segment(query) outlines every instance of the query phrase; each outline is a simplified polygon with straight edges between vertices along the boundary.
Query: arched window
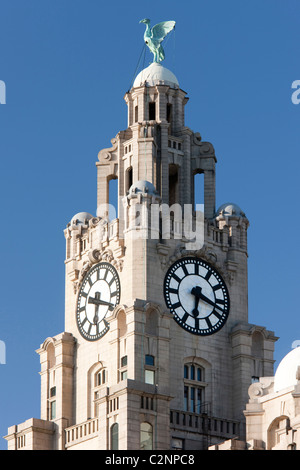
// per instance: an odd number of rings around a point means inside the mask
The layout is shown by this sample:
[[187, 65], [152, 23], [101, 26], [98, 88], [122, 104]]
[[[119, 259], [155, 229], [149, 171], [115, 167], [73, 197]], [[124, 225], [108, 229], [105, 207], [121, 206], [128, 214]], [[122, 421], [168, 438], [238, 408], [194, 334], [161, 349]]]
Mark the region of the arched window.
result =
[[154, 309], [148, 309], [146, 312], [146, 318], [145, 329], [145, 333], [149, 335], [157, 335], [158, 323], [158, 314], [156, 310]]
[[279, 450], [283, 448], [284, 444], [284, 436], [287, 436], [288, 432], [291, 428], [290, 421], [288, 417], [283, 415], [274, 419], [271, 423], [267, 431], [267, 450]]
[[118, 423], [114, 423], [111, 427], [110, 429], [111, 439], [111, 450], [119, 450], [119, 427]]
[[118, 180], [116, 176], [110, 176], [108, 179], [108, 197], [109, 205], [108, 216], [110, 221], [111, 221], [118, 217]]
[[264, 375], [264, 338], [260, 331], [254, 331], [253, 335], [252, 333], [252, 338], [251, 353], [253, 357], [252, 376], [252, 382], [254, 382]]
[[96, 373], [94, 379], [94, 383], [95, 387], [98, 387], [104, 385], [107, 381], [107, 373], [106, 369], [102, 368], [104, 369], [102, 369]]
[[47, 348], [47, 355], [48, 365], [49, 369], [52, 369], [55, 365], [56, 364], [55, 351], [54, 345], [51, 342]]
[[133, 183], [133, 171], [132, 167], [130, 167], [126, 170], [125, 175], [125, 192], [127, 193], [132, 185]]
[[172, 104], [168, 103], [167, 104], [167, 109], [166, 113], [167, 115], [167, 119], [168, 123], [170, 123], [171, 125], [172, 121]]
[[184, 411], [188, 411], [199, 414], [202, 412], [202, 407], [204, 400], [204, 369], [198, 365], [193, 363], [189, 363], [184, 365]]
[[107, 368], [103, 367], [103, 364], [98, 362], [91, 367], [88, 373], [87, 378], [87, 384], [89, 393], [88, 394], [88, 403], [87, 410], [89, 419], [92, 418], [97, 417], [99, 413], [98, 409], [99, 407], [99, 399], [101, 394], [100, 391], [107, 383], [108, 379], [108, 373]]
[[264, 340], [263, 336], [259, 331], [255, 331], [252, 336], [252, 341], [251, 352], [253, 356], [258, 357], [263, 357], [263, 352]]
[[119, 338], [120, 338], [126, 335], [127, 331], [126, 315], [124, 311], [120, 311], [118, 314], [118, 332]]
[[194, 205], [194, 209], [196, 212], [197, 205], [203, 205], [204, 203], [204, 172], [199, 170], [194, 175], [193, 181]]
[[56, 363], [55, 350], [53, 343], [50, 343], [47, 348], [48, 370], [48, 419], [53, 421], [56, 417], [56, 380], [55, 371], [56, 373], [55, 367]]
[[178, 166], [174, 164], [170, 164], [169, 167], [169, 206], [171, 206], [174, 204], [179, 202], [179, 179]]
[[146, 422], [142, 422], [140, 426], [140, 449], [143, 450], [153, 450], [153, 428], [151, 424]]
[[149, 102], [149, 118], [150, 122], [152, 120], [156, 120], [156, 103], [154, 102]]

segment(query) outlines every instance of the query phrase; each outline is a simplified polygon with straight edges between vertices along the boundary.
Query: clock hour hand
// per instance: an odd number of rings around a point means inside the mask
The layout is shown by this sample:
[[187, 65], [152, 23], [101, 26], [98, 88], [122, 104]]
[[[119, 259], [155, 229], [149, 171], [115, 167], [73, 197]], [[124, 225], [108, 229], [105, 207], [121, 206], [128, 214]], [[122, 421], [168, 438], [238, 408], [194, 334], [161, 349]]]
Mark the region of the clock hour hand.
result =
[[195, 296], [195, 307], [192, 312], [192, 315], [193, 313], [194, 317], [198, 317], [199, 313], [198, 307], [199, 301], [199, 297], [197, 296]]
[[[104, 305], [108, 306], [113, 307], [113, 304], [110, 302], [105, 301], [100, 299], [101, 298], [94, 297], [96, 298], [92, 297], [89, 297], [88, 302], [89, 303], [91, 303], [97, 305]], [[97, 292], [96, 294], [98, 294]]]
[[193, 288], [191, 292], [196, 298], [200, 299], [213, 306], [214, 307], [215, 307], [215, 303], [204, 295], [203, 293], [202, 295], [202, 288], [199, 286], [197, 286]]

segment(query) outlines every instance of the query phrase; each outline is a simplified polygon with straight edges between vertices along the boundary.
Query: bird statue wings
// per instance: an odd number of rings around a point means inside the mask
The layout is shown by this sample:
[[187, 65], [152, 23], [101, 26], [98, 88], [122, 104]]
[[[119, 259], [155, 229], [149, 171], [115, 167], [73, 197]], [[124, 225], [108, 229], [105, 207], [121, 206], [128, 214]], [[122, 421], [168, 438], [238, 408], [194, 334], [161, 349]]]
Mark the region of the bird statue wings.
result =
[[167, 21], [159, 23], [154, 26], [150, 28], [150, 19], [144, 19], [139, 22], [146, 24], [146, 29], [144, 35], [144, 40], [150, 50], [154, 55], [153, 62], [160, 62], [164, 60], [165, 56], [164, 50], [161, 43], [164, 39], [175, 27], [175, 21]]

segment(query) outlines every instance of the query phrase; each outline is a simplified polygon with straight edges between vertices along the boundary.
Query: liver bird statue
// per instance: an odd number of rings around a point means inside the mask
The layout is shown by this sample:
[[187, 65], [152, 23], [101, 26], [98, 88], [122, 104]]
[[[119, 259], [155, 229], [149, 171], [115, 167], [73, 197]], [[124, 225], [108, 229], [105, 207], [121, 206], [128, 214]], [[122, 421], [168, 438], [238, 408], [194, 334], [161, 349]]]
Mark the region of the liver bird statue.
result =
[[164, 60], [165, 54], [161, 43], [164, 39], [175, 27], [175, 21], [167, 21], [159, 23], [154, 26], [150, 28], [150, 19], [144, 19], [139, 22], [146, 24], [146, 29], [144, 35], [144, 40], [150, 50], [154, 55], [153, 62], [160, 62]]

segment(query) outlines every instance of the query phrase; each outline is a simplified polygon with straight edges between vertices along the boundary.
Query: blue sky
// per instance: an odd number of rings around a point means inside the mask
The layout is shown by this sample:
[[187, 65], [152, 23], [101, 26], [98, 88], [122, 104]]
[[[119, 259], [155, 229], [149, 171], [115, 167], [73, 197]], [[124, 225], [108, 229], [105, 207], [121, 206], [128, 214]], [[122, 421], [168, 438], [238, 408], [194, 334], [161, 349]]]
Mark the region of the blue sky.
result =
[[[300, 79], [299, 58], [299, 24], [300, 4], [298, 0], [218, 0], [129, 2], [90, 0], [0, 0], [0, 79], [6, 83], [6, 105], [0, 105], [0, 198], [2, 215], [0, 237], [1, 271], [0, 339], [6, 344], [6, 364], [0, 364], [0, 436], [5, 435], [9, 426], [40, 415], [40, 389], [39, 358], [35, 351], [45, 339], [64, 331], [64, 267], [65, 245], [63, 230], [74, 214], [81, 211], [96, 213], [96, 161], [99, 150], [111, 146], [111, 139], [127, 126], [127, 112], [124, 97], [132, 82], [143, 45], [144, 26], [138, 22], [147, 16], [153, 23], [172, 19], [176, 21], [176, 29], [166, 44], [165, 66], [173, 71], [190, 99], [186, 109], [186, 124], [214, 145], [217, 158], [217, 206], [227, 201], [238, 203], [249, 219], [249, 322], [266, 327], [280, 337], [275, 350], [276, 365], [291, 348], [293, 342], [300, 339], [300, 319], [297, 301], [299, 288], [299, 206], [300, 106], [291, 103], [292, 81]], [[148, 53], [145, 59], [145, 67], [153, 59]], [[0, 449], [6, 448], [6, 442], [0, 438]]]

